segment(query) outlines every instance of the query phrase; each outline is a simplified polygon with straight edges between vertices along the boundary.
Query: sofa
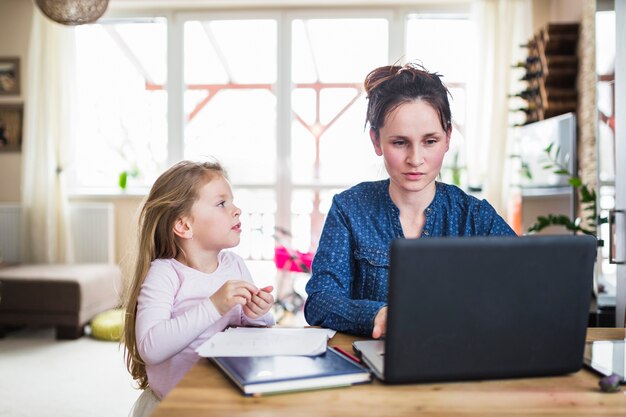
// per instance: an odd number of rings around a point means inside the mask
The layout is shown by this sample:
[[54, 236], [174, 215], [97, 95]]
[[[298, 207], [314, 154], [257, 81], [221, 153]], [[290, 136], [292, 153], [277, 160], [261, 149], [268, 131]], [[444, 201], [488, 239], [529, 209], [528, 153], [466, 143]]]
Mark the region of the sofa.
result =
[[111, 264], [19, 264], [0, 268], [0, 338], [4, 336], [10, 328], [25, 326], [55, 326], [57, 339], [76, 339], [84, 334], [84, 327], [97, 314], [120, 305], [120, 296], [122, 292], [122, 275], [118, 266]]

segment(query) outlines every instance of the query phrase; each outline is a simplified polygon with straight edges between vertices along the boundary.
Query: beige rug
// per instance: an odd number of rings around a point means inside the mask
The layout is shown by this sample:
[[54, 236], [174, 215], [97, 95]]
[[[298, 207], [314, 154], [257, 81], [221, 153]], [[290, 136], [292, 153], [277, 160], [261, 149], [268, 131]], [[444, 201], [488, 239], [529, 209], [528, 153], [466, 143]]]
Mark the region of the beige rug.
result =
[[125, 368], [122, 350], [118, 342], [99, 341], [86, 336], [74, 341], [58, 341], [54, 339], [54, 328], [42, 328], [40, 329], [25, 329], [9, 333], [4, 339], [0, 339], [0, 417], [126, 417], [132, 405], [140, 392], [133, 388], [132, 380]]

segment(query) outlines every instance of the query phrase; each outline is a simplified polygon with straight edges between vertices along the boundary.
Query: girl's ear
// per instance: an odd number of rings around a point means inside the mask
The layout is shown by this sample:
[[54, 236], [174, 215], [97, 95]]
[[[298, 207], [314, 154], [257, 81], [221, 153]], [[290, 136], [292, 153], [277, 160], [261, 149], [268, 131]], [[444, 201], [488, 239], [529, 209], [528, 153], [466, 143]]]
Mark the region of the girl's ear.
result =
[[185, 217], [180, 217], [182, 218], [178, 218], [174, 224], [173, 229], [174, 234], [179, 237], [185, 239], [191, 239], [193, 236], [193, 234], [189, 220]]
[[382, 156], [383, 154], [382, 149], [380, 145], [380, 141], [378, 136], [374, 129], [370, 128], [370, 138], [374, 148], [375, 152], [378, 156]]

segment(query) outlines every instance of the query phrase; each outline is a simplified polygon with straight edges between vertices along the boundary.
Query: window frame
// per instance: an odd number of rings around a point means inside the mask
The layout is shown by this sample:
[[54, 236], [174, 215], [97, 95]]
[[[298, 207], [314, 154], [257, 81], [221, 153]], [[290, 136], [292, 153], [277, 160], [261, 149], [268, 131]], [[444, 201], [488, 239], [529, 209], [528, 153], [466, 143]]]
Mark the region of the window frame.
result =
[[[381, 4], [364, 6], [316, 7], [277, 7], [237, 9], [234, 5], [230, 8], [208, 8], [190, 11], [181, 8], [161, 9], [140, 8], [121, 10], [111, 10], [101, 22], [106, 23], [122, 19], [166, 18], [167, 31], [167, 82], [165, 88], [167, 95], [167, 137], [167, 167], [182, 159], [184, 154], [184, 139], [186, 120], [184, 112], [184, 26], [186, 22], [202, 20], [226, 20], [271, 19], [277, 21], [277, 77], [274, 91], [277, 100], [276, 141], [276, 180], [274, 184], [257, 184], [233, 183], [234, 189], [273, 189], [276, 194], [276, 226], [289, 230], [291, 226], [291, 201], [294, 190], [322, 191], [347, 187], [353, 184], [298, 184], [292, 182], [290, 169], [292, 108], [291, 58], [292, 44], [291, 28], [293, 19], [312, 19], [373, 18], [386, 19], [388, 23], [388, 63], [404, 63], [407, 38], [407, 22], [411, 15], [423, 15], [466, 16], [471, 19], [470, 2], [456, 2], [449, 4], [417, 4], [409, 6], [401, 5], [392, 7]], [[101, 192], [97, 193], [75, 189], [70, 184], [70, 192], [75, 195], [104, 194], [114, 197], [118, 195], [145, 195], [148, 191], [148, 186], [121, 193]]]

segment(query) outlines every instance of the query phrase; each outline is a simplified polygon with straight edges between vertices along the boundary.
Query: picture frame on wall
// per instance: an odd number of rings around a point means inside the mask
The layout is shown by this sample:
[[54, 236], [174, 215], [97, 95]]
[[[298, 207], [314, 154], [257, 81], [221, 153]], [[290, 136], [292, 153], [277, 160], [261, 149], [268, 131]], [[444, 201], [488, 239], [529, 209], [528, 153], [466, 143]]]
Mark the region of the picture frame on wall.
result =
[[0, 57], [0, 96], [9, 95], [20, 95], [20, 62], [18, 57]]
[[21, 151], [22, 138], [23, 108], [23, 104], [0, 104], [0, 152], [17, 152]]

